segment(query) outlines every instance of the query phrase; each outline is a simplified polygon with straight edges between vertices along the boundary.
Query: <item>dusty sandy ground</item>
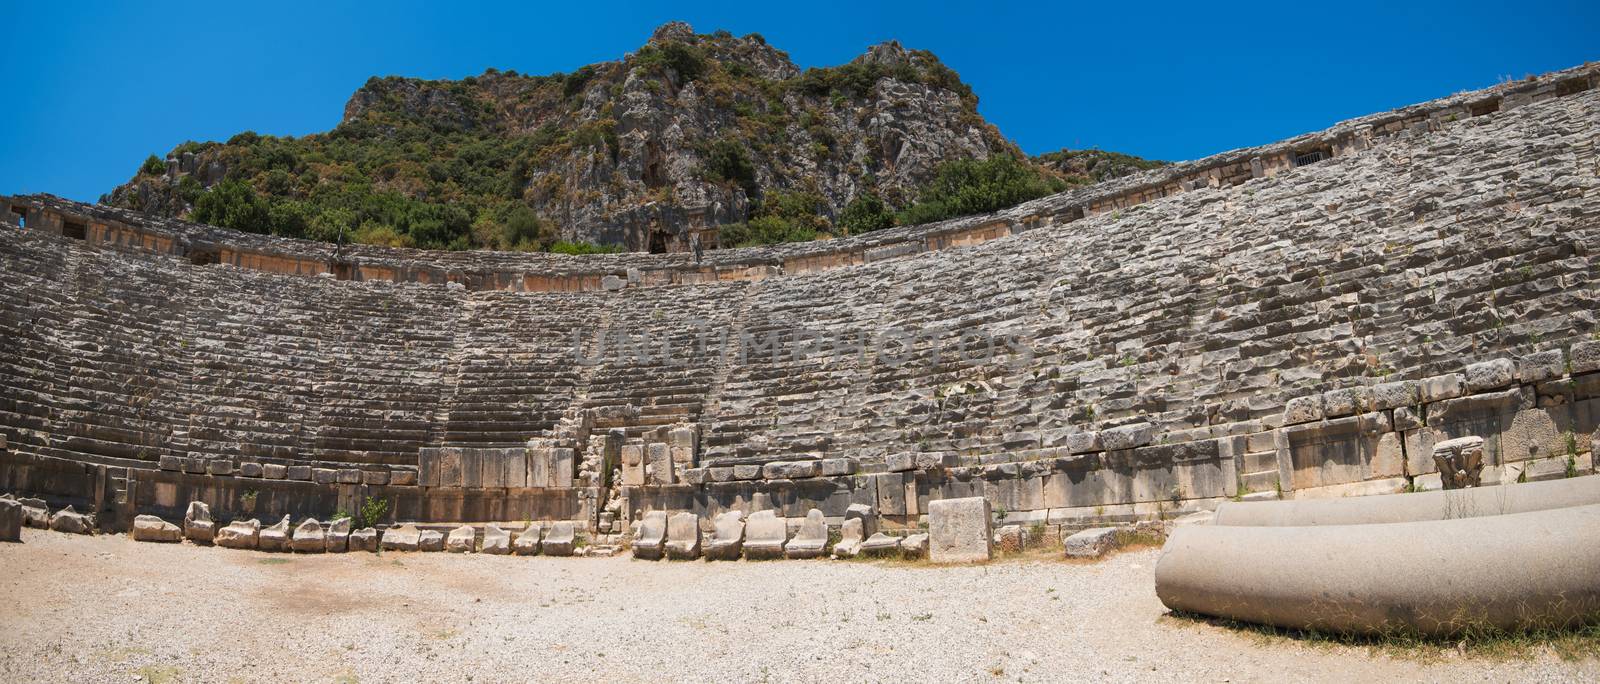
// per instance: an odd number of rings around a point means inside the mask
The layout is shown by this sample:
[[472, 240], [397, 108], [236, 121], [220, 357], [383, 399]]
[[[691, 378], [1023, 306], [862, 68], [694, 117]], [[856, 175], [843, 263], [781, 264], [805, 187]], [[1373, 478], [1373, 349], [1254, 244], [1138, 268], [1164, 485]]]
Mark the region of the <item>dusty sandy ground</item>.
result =
[[0, 681], [293, 681], [324, 682], [585, 680], [590, 681], [908, 681], [1251, 681], [1402, 680], [1459, 681], [1600, 680], [1600, 660], [1564, 661], [1549, 652], [1508, 661], [1430, 647], [1427, 653], [1397, 657], [1368, 648], [1302, 642], [1169, 617], [1152, 590], [1155, 549], [1124, 553], [1092, 565], [1045, 560], [1000, 562], [978, 567], [937, 567], [881, 562], [644, 563], [623, 557], [558, 559], [392, 553], [301, 556], [134, 542], [125, 536], [81, 537], [26, 529], [23, 543], [0, 545]]

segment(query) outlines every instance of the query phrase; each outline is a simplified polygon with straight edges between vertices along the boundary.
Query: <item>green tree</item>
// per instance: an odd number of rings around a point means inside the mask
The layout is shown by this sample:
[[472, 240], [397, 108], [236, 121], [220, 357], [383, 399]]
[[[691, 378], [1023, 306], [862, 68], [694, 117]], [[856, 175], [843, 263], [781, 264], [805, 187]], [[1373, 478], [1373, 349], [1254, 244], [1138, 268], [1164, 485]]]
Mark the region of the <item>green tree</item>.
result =
[[225, 180], [197, 198], [192, 216], [195, 221], [248, 232], [265, 234], [271, 232], [270, 208], [247, 183], [235, 180]]
[[154, 154], [150, 154], [141, 166], [141, 173], [148, 175], [158, 176], [166, 173], [167, 168], [165, 162]]
[[1047, 176], [1038, 169], [1008, 155], [995, 155], [983, 160], [952, 160], [940, 164], [932, 182], [922, 190], [917, 202], [900, 215], [901, 224], [926, 223], [961, 216], [990, 212], [1061, 191], [1067, 186], [1062, 180]]
[[839, 224], [847, 236], [893, 227], [895, 219], [894, 214], [874, 191], [868, 189], [863, 191], [850, 201], [840, 214]]

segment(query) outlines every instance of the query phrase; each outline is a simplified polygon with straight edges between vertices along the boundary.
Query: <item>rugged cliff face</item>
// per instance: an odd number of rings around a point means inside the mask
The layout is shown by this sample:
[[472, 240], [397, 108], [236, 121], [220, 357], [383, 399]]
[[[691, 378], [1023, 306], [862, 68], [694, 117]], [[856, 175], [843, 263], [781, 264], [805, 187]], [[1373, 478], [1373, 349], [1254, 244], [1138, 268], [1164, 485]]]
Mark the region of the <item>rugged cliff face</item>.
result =
[[931, 53], [907, 49], [894, 42], [877, 45], [844, 66], [800, 71], [787, 56], [756, 35], [696, 34], [684, 23], [662, 25], [639, 51], [568, 74], [535, 77], [494, 70], [456, 82], [374, 77], [348, 100], [341, 124], [330, 132], [297, 139], [241, 134], [224, 143], [184, 143], [162, 160], [152, 157], [134, 178], [101, 200], [109, 204], [252, 230], [324, 239], [452, 248], [548, 249], [558, 240], [663, 252], [716, 246], [719, 227], [743, 223], [766, 208], [784, 204], [816, 213], [815, 233], [840, 235], [866, 223], [838, 220], [853, 200], [887, 215], [912, 203], [943, 161], [1022, 155], [976, 112], [977, 96]]

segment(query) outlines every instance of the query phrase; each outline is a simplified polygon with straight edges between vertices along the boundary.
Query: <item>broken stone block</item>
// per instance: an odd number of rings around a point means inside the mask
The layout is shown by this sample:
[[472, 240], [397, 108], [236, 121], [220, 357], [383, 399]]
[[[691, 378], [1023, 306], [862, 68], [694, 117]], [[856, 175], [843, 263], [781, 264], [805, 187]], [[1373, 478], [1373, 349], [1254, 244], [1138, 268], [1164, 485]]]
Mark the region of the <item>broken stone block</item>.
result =
[[537, 523], [531, 523], [517, 534], [513, 544], [513, 552], [520, 556], [528, 556], [537, 555], [540, 551], [542, 527]]
[[470, 553], [475, 549], [476, 541], [476, 530], [469, 525], [461, 525], [450, 532], [445, 542], [445, 550], [452, 553]]
[[1420, 391], [1422, 402], [1429, 403], [1461, 396], [1465, 382], [1462, 374], [1448, 374], [1426, 378], [1420, 381]]
[[211, 543], [215, 534], [215, 524], [211, 517], [208, 505], [199, 501], [191, 501], [187, 509], [183, 523], [184, 535], [190, 540], [197, 543]]
[[916, 454], [916, 469], [924, 471], [939, 472], [960, 466], [960, 456], [953, 452], [923, 452]]
[[891, 472], [901, 472], [914, 470], [916, 467], [916, 454], [909, 452], [903, 452], [899, 453], [889, 454], [886, 458], [887, 469]]
[[1299, 424], [1321, 420], [1324, 414], [1322, 400], [1322, 395], [1314, 395], [1293, 398], [1286, 402], [1283, 417], [1283, 424], [1288, 425]]
[[1378, 384], [1371, 388], [1371, 392], [1374, 410], [1385, 410], [1416, 406], [1420, 401], [1419, 384], [1415, 381], [1408, 380]]
[[1106, 451], [1129, 449], [1150, 444], [1154, 436], [1154, 427], [1148, 423], [1136, 423], [1100, 431], [1100, 437]]
[[698, 516], [691, 512], [681, 512], [671, 516], [668, 522], [665, 549], [666, 557], [675, 560], [692, 560], [699, 557], [701, 549], [701, 535]]
[[368, 527], [352, 531], [348, 537], [348, 550], [353, 551], [360, 551], [375, 552], [379, 550], [379, 535], [377, 529]]
[[659, 560], [662, 556], [667, 533], [668, 521], [667, 513], [663, 511], [649, 511], [644, 514], [638, 525], [632, 544], [632, 551], [635, 558], [645, 560]]
[[1551, 379], [1562, 377], [1565, 373], [1565, 358], [1561, 349], [1552, 349], [1523, 356], [1516, 361], [1516, 378], [1524, 383], [1536, 383]]
[[214, 542], [220, 547], [235, 549], [257, 549], [260, 524], [255, 518], [241, 521], [235, 521], [216, 531]]
[[870, 537], [878, 532], [879, 518], [875, 507], [867, 504], [858, 503], [849, 505], [845, 514], [846, 519], [861, 519], [863, 537]]
[[1586, 341], [1574, 344], [1570, 351], [1570, 371], [1574, 375], [1596, 371], [1600, 371], [1600, 341]]
[[620, 454], [623, 486], [641, 486], [645, 484], [644, 463], [644, 444], [625, 444], [621, 447]]
[[91, 517], [77, 512], [69, 505], [50, 517], [50, 529], [60, 532], [75, 534], [93, 534], [93, 521]]
[[40, 529], [50, 529], [51, 516], [47, 505], [43, 500], [35, 498], [18, 498], [18, 502], [22, 508], [25, 526]]
[[485, 526], [482, 544], [481, 553], [492, 555], [507, 555], [511, 553], [511, 538], [508, 532], [492, 523]]
[[541, 543], [541, 551], [548, 556], [564, 557], [573, 555], [576, 543], [575, 527], [571, 521], [560, 521], [553, 524]]
[[848, 518], [841, 527], [841, 539], [833, 546], [833, 557], [838, 558], [852, 558], [857, 554], [861, 545], [865, 539], [860, 518]]
[[419, 551], [420, 537], [420, 531], [413, 523], [403, 523], [405, 524], [390, 527], [383, 531], [381, 538], [381, 546], [382, 550], [405, 551]]
[[811, 508], [804, 521], [794, 537], [784, 547], [784, 556], [790, 559], [805, 559], [821, 557], [825, 552], [828, 544], [828, 531], [825, 517], [819, 509]]
[[930, 545], [930, 560], [940, 563], [961, 563], [987, 561], [993, 557], [992, 522], [989, 502], [983, 496], [932, 501], [928, 506]]
[[324, 553], [327, 549], [327, 537], [324, 529], [320, 522], [313, 518], [308, 518], [294, 528], [292, 537], [289, 543], [289, 547], [292, 551], [304, 553]]
[[674, 483], [674, 472], [668, 445], [664, 443], [652, 443], [645, 446], [645, 462], [644, 467], [645, 483], [649, 485], [669, 485]]
[[445, 546], [445, 534], [436, 530], [429, 530], [425, 529], [419, 531], [418, 537], [417, 550], [425, 552], [439, 552], [444, 550]]
[[744, 514], [737, 510], [730, 510], [715, 517], [712, 535], [705, 545], [704, 554], [709, 560], [736, 560], [742, 551], [745, 529]]
[[156, 516], [150, 515], [140, 515], [135, 517], [134, 523], [131, 533], [132, 538], [137, 541], [176, 543], [182, 540], [182, 529]]
[[286, 514], [279, 522], [271, 526], [261, 528], [258, 535], [257, 548], [263, 551], [289, 551], [290, 531], [290, 516]]
[[1333, 418], [1357, 414], [1367, 411], [1371, 403], [1370, 392], [1366, 387], [1347, 387], [1328, 391], [1322, 395], [1323, 413], [1324, 418]]
[[900, 555], [902, 539], [879, 532], [869, 537], [862, 542], [858, 550], [858, 554], [865, 557], [882, 557]]
[[1102, 451], [1103, 445], [1099, 431], [1087, 431], [1068, 434], [1062, 442], [1070, 454], [1088, 453]]
[[24, 524], [23, 506], [8, 494], [0, 497], [0, 542], [21, 542], [21, 530]]
[[762, 510], [749, 515], [745, 527], [745, 540], [743, 544], [743, 551], [745, 558], [754, 560], [778, 558], [782, 557], [787, 539], [787, 522], [770, 510]]
[[1483, 466], [1483, 437], [1468, 436], [1435, 443], [1433, 447], [1432, 456], [1440, 474], [1443, 489], [1454, 489], [1480, 486]]
[[901, 551], [905, 558], [910, 559], [916, 559], [927, 558], [930, 544], [930, 536], [925, 533], [916, 533], [908, 536], [900, 542]]
[[324, 532], [325, 540], [325, 551], [335, 553], [343, 553], [349, 548], [349, 540], [352, 522], [349, 517], [341, 517], [329, 524]]
[[1066, 537], [1063, 541], [1065, 556], [1069, 558], [1098, 558], [1118, 546], [1118, 529], [1113, 527], [1099, 527], [1080, 531]]
[[762, 466], [753, 464], [738, 464], [733, 467], [733, 479], [738, 480], [749, 480], [760, 479], [762, 472]]
[[1508, 359], [1495, 359], [1495, 360], [1467, 365], [1463, 372], [1467, 393], [1473, 393], [1496, 389], [1512, 384], [1515, 380], [1515, 365]]

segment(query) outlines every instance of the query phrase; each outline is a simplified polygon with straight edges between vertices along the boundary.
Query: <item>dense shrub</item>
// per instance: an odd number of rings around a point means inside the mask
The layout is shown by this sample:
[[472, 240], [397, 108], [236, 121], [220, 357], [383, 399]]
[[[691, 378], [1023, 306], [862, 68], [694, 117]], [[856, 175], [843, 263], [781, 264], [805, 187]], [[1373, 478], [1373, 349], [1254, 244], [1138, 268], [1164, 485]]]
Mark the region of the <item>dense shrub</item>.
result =
[[269, 204], [259, 197], [248, 184], [237, 180], [225, 180], [197, 198], [192, 215], [193, 220], [252, 233], [272, 233]]
[[873, 190], [864, 190], [848, 203], [840, 214], [839, 226], [847, 236], [892, 227], [895, 221], [895, 215]]
[[166, 173], [167, 168], [165, 163], [162, 159], [152, 153], [143, 163], [140, 170], [142, 174], [151, 175], [162, 175]]
[[557, 241], [550, 246], [548, 252], [575, 255], [618, 253], [626, 250], [622, 245], [598, 245], [593, 243], [581, 242]]
[[748, 152], [742, 144], [734, 140], [720, 139], [713, 142], [704, 153], [703, 174], [706, 180], [714, 182], [730, 182], [738, 184], [750, 194], [755, 192], [756, 172]]
[[1063, 190], [1067, 186], [1064, 181], [1044, 174], [1038, 168], [1008, 155], [995, 155], [985, 160], [951, 160], [939, 165], [935, 177], [922, 191], [916, 203], [900, 214], [901, 224], [918, 224], [998, 210]]

